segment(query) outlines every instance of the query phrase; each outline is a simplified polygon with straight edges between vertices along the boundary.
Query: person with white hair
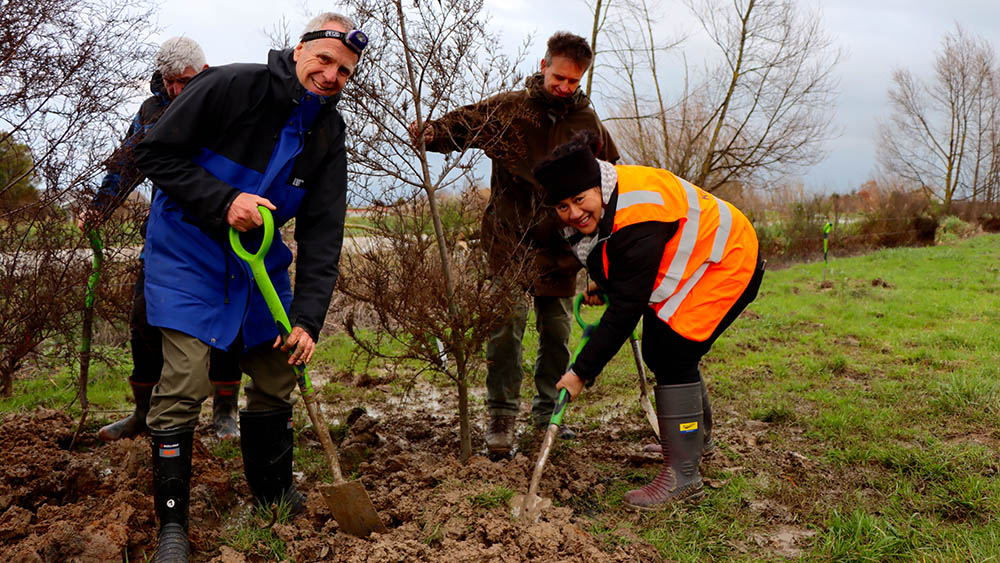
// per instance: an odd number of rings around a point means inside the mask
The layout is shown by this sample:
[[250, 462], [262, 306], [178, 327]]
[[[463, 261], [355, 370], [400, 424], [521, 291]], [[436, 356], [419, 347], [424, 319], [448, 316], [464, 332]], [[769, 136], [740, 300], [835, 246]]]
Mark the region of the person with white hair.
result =
[[[247, 482], [258, 504], [286, 503], [294, 514], [305, 510], [305, 500], [293, 483], [292, 391], [297, 383], [293, 365], [307, 363], [313, 355], [337, 278], [346, 209], [347, 180], [346, 125], [336, 107], [342, 90], [357, 66], [368, 38], [345, 16], [326, 12], [309, 22], [295, 49], [271, 50], [266, 64], [236, 64], [213, 67], [195, 77], [136, 150], [138, 165], [159, 189], [152, 205], [147, 239], [146, 286], [148, 319], [163, 334], [164, 370], [152, 396], [148, 422], [152, 438], [154, 504], [160, 524], [156, 561], [188, 561], [188, 517], [193, 439], [201, 404], [209, 395], [209, 360], [212, 350], [239, 350], [241, 368], [252, 378], [246, 387], [246, 409], [240, 412], [241, 448]], [[271, 210], [276, 229], [264, 263], [293, 327], [283, 340], [246, 263], [237, 257], [228, 244], [229, 228], [248, 233], [245, 244], [260, 245], [263, 220], [258, 205]], [[297, 249], [294, 294], [288, 272], [294, 258], [277, 229], [293, 219]]]
[[[170, 104], [182, 91], [190, 79], [208, 67], [203, 51], [197, 42], [188, 37], [174, 37], [163, 42], [155, 56], [156, 68], [150, 82], [151, 96], [144, 101], [129, 127], [124, 141], [107, 162], [107, 172], [96, 196], [81, 216], [78, 225], [81, 230], [99, 225], [129, 196], [145, 177], [135, 166], [134, 147], [154, 125]], [[160, 331], [148, 324], [146, 316], [143, 267], [133, 288], [133, 300], [130, 318], [130, 344], [133, 360], [133, 367], [129, 380], [135, 403], [134, 411], [127, 417], [104, 426], [98, 432], [99, 439], [106, 442], [138, 436], [148, 431], [146, 421], [152, 389], [159, 380], [163, 362]], [[238, 363], [238, 354], [219, 352], [212, 354], [210, 379], [213, 385], [213, 424], [217, 436], [222, 439], [235, 439], [240, 436], [236, 419], [238, 394], [242, 376]], [[142, 233], [147, 229], [144, 221]]]
[[205, 56], [199, 44], [190, 38], [184, 37], [175, 37], [167, 40], [161, 45], [156, 57], [156, 65], [163, 78], [163, 83], [171, 100], [176, 98], [181, 92], [186, 84], [198, 73], [208, 67], [205, 60]]

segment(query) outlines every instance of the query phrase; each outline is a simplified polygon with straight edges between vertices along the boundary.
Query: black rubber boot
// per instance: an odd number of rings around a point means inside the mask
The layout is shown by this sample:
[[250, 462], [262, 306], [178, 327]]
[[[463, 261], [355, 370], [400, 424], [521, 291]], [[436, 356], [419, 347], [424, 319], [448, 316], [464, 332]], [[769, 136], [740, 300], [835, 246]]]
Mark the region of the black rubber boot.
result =
[[[702, 386], [702, 402], [704, 422], [702, 457], [707, 458], [713, 456], [715, 449], [715, 445], [712, 436], [712, 414], [707, 387], [702, 378], [701, 384]], [[643, 452], [656, 453], [662, 453], [662, 448], [660, 444], [649, 444], [643, 447]]]
[[699, 499], [703, 493], [703, 485], [698, 468], [702, 452], [704, 419], [702, 409], [702, 397], [701, 382], [668, 386], [657, 385], [654, 390], [664, 462], [659, 473], [651, 483], [640, 489], [629, 491], [624, 495], [624, 505], [640, 510], [661, 510], [676, 501]]
[[154, 498], [155, 508], [160, 525], [157, 550], [152, 562], [157, 563], [187, 563], [190, 553], [188, 534], [188, 514], [192, 456], [193, 428], [175, 428], [162, 431], [154, 430], [150, 432], [152, 440]]
[[125, 438], [133, 438], [147, 432], [146, 417], [149, 411], [151, 394], [155, 383], [136, 383], [130, 379], [130, 384], [135, 402], [135, 411], [126, 418], [104, 426], [98, 430], [98, 438], [105, 442], [109, 442]]
[[213, 424], [216, 435], [221, 439], [239, 439], [240, 433], [236, 417], [238, 410], [238, 400], [240, 385], [240, 381], [226, 383], [212, 382], [214, 390], [213, 403]]
[[288, 503], [291, 514], [297, 514], [305, 511], [305, 497], [295, 489], [292, 476], [293, 447], [292, 408], [274, 411], [240, 411], [241, 434], [240, 439], [246, 479], [255, 499], [260, 505], [268, 506], [280, 501]]

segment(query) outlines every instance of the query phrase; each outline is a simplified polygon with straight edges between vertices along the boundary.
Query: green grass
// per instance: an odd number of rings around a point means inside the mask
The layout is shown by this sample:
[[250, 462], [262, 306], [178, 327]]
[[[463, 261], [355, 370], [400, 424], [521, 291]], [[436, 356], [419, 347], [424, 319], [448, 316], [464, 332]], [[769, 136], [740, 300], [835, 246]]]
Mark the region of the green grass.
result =
[[230, 523], [222, 534], [221, 543], [229, 546], [242, 554], [253, 556], [255, 560], [278, 561], [289, 561], [286, 551], [286, 543], [277, 535], [269, 524], [273, 521], [278, 524], [288, 524], [291, 518], [288, 505], [284, 502], [276, 504], [273, 508], [255, 507], [229, 519]]
[[242, 455], [240, 441], [235, 439], [227, 439], [223, 440], [219, 440], [212, 446], [211, 451], [213, 455], [221, 459], [227, 460], [234, 459], [242, 459]]
[[497, 485], [489, 490], [479, 494], [468, 497], [469, 502], [475, 507], [483, 509], [490, 509], [503, 506], [507, 506], [516, 492], [512, 489], [503, 485]]
[[[767, 272], [758, 299], [716, 344], [701, 364], [717, 416], [717, 460], [705, 466], [704, 478], [714, 480], [701, 502], [637, 516], [622, 507], [623, 493], [649, 482], [658, 468], [651, 464], [636, 467], [594, 459], [603, 486], [568, 500], [583, 528], [598, 538], [606, 552], [635, 541], [649, 541], [665, 559], [683, 561], [775, 561], [798, 558], [808, 561], [1000, 561], [1000, 294], [1000, 235], [987, 235], [924, 248], [901, 248], [830, 261], [825, 286], [821, 261]], [[618, 418], [641, 422], [635, 364], [627, 345], [586, 392], [568, 408], [566, 421], [583, 429], [597, 429]], [[387, 363], [352, 364], [353, 346], [344, 335], [322, 339], [312, 368], [335, 373], [322, 392], [363, 402], [369, 390], [356, 388], [341, 374], [346, 368], [401, 387], [405, 378], [387, 375]], [[0, 412], [42, 406], [62, 408], [72, 400], [77, 369], [73, 367], [17, 380], [14, 397], [0, 401]], [[126, 404], [128, 363], [126, 358], [114, 368], [92, 363], [91, 402], [111, 409]], [[258, 557], [281, 560], [283, 547], [274, 538], [235, 526], [225, 542]], [[295, 449], [296, 466], [310, 479], [330, 478], [319, 448]], [[466, 500], [477, 509], [492, 510], [505, 505], [513, 491], [492, 483]], [[524, 372], [532, 372], [537, 334], [529, 328], [524, 341]], [[793, 554], [767, 542], [778, 531], [797, 533]], [[424, 537], [429, 545], [442, 541], [442, 522], [426, 522]], [[532, 379], [524, 378], [524, 400], [535, 394]], [[591, 322], [601, 314], [599, 308], [585, 308], [584, 315]], [[305, 428], [304, 414], [296, 410], [296, 429]], [[621, 434], [622, 443], [643, 439], [631, 433]], [[575, 327], [571, 347], [575, 347], [581, 331]], [[444, 388], [449, 382], [429, 380]]]
[[[74, 406], [68, 411], [73, 417], [80, 414], [80, 402], [75, 400], [80, 372], [79, 364], [75, 363], [58, 369], [29, 374], [15, 379], [12, 397], [0, 399], [0, 413], [30, 410], [37, 407], [63, 409], [72, 402]], [[93, 358], [89, 365], [87, 395], [91, 410], [122, 409], [132, 395], [128, 380], [131, 370], [131, 362], [127, 350], [115, 347], [100, 347], [94, 351], [107, 358], [107, 362]]]
[[[725, 482], [721, 488], [708, 490], [702, 502], [642, 517], [628, 528], [654, 545], [663, 557], [677, 561], [780, 560], [787, 556], [749, 538], [766, 537], [778, 527], [789, 526], [805, 534], [796, 542], [797, 556], [809, 561], [1000, 561], [1000, 479], [1000, 429], [1000, 236], [989, 235], [931, 247], [890, 249], [848, 259], [831, 259], [826, 275], [831, 287], [822, 287], [823, 263], [803, 264], [767, 273], [758, 299], [716, 344], [701, 364], [717, 412], [725, 412], [721, 428], [745, 427], [750, 420], [765, 424], [765, 443], [740, 454], [723, 439], [718, 448], [740, 472], [704, 475]], [[597, 381], [570, 410], [570, 417], [587, 420], [626, 414], [639, 420], [634, 366], [627, 344]], [[602, 497], [581, 502], [596, 512], [589, 529], [608, 548], [628, 539], [617, 511], [624, 491], [645, 484], [653, 472], [609, 467], [611, 479]], [[803, 455], [815, 465], [802, 474], [786, 475], [782, 465], [787, 451]], [[526, 372], [535, 346], [525, 342]], [[754, 506], [779, 506], [779, 511], [759, 510]], [[591, 321], [599, 312], [589, 308], [586, 313]]]

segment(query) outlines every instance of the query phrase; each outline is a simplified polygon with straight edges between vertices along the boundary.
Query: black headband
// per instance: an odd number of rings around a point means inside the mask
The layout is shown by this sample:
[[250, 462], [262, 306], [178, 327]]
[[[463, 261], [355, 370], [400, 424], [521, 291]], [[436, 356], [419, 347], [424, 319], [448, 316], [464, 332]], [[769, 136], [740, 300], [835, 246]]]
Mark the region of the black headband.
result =
[[360, 57], [363, 50], [368, 46], [368, 38], [365, 33], [360, 30], [353, 30], [349, 32], [344, 32], [333, 30], [320, 30], [303, 34], [299, 42], [306, 42], [318, 39], [325, 38], [339, 39], [350, 49]]

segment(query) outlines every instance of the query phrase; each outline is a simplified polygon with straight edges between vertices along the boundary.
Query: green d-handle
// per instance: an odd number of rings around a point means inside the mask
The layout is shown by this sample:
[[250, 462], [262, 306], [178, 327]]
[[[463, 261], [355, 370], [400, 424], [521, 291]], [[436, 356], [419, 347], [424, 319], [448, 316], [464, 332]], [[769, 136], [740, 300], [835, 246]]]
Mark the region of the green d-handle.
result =
[[553, 410], [553, 413], [550, 419], [549, 425], [560, 425], [567, 406], [570, 400], [569, 392], [564, 388], [560, 390], [560, 392]]
[[[291, 333], [291, 325], [283, 305], [268, 275], [264, 261], [266, 255], [273, 241], [274, 231], [274, 223], [271, 211], [263, 206], [257, 206], [263, 221], [264, 233], [260, 247], [256, 253], [250, 253], [241, 245], [240, 232], [231, 226], [229, 232], [229, 239], [234, 253], [249, 264], [255, 281], [275, 322], [278, 331], [284, 342]], [[299, 381], [300, 390], [305, 395], [314, 392], [311, 383], [304, 365], [295, 365], [293, 368]]]

